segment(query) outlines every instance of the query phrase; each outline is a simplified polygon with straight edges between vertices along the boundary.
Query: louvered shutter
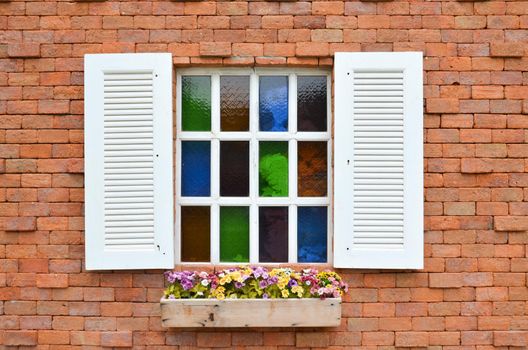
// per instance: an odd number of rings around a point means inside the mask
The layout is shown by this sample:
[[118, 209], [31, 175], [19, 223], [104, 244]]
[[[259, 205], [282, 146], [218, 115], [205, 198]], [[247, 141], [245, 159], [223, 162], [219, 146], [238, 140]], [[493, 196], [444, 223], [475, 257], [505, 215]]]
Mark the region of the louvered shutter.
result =
[[336, 267], [401, 269], [423, 267], [423, 102], [422, 53], [410, 52], [395, 53], [335, 53], [335, 136], [334, 263]]
[[153, 54], [103, 54], [85, 55], [85, 236], [86, 270], [169, 268], [174, 267], [173, 224], [173, 179], [172, 124], [173, 120], [172, 97], [172, 59], [170, 54], [157, 53]]

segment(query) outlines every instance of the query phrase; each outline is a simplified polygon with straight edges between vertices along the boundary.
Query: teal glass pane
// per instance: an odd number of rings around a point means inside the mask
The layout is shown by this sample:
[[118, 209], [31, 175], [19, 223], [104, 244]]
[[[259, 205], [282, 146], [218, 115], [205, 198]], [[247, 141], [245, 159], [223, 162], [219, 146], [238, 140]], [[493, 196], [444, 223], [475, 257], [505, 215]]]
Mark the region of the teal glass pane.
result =
[[261, 76], [259, 84], [259, 127], [260, 131], [288, 131], [288, 76]]
[[210, 76], [182, 76], [181, 80], [182, 90], [182, 131], [211, 131], [211, 80]]
[[317, 207], [298, 207], [298, 262], [303, 263], [319, 263], [327, 261], [327, 215], [328, 211], [327, 207]]
[[249, 262], [249, 207], [220, 207], [220, 262]]
[[182, 159], [181, 190], [182, 196], [210, 196], [210, 191], [211, 147], [209, 141], [182, 141]]
[[288, 142], [264, 141], [259, 142], [259, 194], [263, 197], [288, 197]]

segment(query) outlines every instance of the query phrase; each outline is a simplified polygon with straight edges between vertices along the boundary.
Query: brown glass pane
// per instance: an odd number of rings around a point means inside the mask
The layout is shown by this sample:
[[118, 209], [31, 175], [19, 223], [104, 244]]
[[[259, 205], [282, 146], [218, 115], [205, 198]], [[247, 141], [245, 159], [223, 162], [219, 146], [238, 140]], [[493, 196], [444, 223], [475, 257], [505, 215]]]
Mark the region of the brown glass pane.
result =
[[297, 96], [298, 102], [298, 131], [327, 131], [327, 76], [299, 76], [297, 84], [298, 86], [298, 92]]
[[210, 206], [183, 206], [181, 209], [181, 232], [182, 262], [210, 262]]
[[288, 207], [259, 207], [259, 262], [288, 262]]
[[298, 142], [298, 195], [302, 197], [321, 197], [327, 195], [327, 143], [318, 141], [311, 141], [307, 142]]
[[220, 144], [220, 196], [234, 196], [245, 197], [249, 196], [249, 141], [222, 141]]
[[221, 119], [221, 131], [249, 131], [249, 76], [221, 76], [220, 81]]

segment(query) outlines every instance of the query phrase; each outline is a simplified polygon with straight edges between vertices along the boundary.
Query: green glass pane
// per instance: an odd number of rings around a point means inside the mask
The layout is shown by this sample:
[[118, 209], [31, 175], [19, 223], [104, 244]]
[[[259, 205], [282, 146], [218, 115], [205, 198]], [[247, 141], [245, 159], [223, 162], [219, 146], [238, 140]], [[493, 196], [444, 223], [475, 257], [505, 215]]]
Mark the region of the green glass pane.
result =
[[220, 262], [249, 262], [249, 207], [220, 207]]
[[259, 143], [259, 194], [263, 197], [288, 197], [288, 142], [263, 141]]
[[210, 76], [182, 76], [182, 127], [183, 131], [211, 131], [211, 80]]

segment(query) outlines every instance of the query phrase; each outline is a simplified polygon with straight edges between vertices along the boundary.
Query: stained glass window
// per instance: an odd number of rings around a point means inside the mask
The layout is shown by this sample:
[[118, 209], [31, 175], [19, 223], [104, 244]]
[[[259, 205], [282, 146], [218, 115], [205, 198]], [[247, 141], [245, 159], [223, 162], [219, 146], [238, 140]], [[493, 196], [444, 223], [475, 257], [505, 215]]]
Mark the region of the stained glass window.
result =
[[331, 204], [329, 193], [331, 139], [328, 106], [329, 74], [325, 71], [307, 70], [299, 71], [293, 70], [213, 69], [191, 70], [178, 71], [178, 93], [176, 147], [177, 203], [179, 216], [180, 254], [181, 262], [242, 263], [323, 263], [328, 261]]

